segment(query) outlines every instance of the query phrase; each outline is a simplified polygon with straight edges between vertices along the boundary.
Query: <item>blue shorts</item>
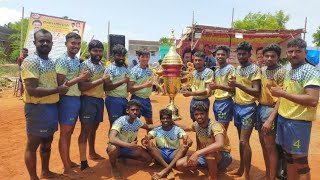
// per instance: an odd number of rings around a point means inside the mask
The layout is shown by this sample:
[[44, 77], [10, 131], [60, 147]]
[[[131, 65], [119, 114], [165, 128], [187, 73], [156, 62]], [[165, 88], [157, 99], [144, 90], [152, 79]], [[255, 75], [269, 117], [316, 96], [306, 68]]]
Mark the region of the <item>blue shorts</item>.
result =
[[276, 142], [276, 143], [282, 146], [283, 149], [287, 152], [291, 154], [302, 155], [308, 155], [308, 154], [310, 139], [311, 132], [312, 122], [300, 120], [295, 120], [287, 119], [283, 117], [280, 115], [278, 115]]
[[249, 129], [254, 127], [256, 122], [256, 104], [254, 103], [247, 105], [240, 105], [235, 103], [234, 106], [234, 123], [236, 127], [240, 127], [243, 129]]
[[80, 119], [81, 123], [88, 124], [94, 124], [99, 123], [103, 121], [104, 105], [103, 99], [89, 96], [81, 96], [81, 102]]
[[[134, 152], [135, 151], [129, 148], [124, 147], [120, 147], [119, 150], [119, 156], [121, 157], [128, 158], [132, 157], [132, 155]], [[107, 147], [106, 152], [108, 152], [108, 148]]]
[[126, 110], [128, 102], [128, 101], [126, 98], [118, 97], [107, 96], [105, 99], [105, 105], [107, 110], [110, 123], [110, 125], [112, 125], [114, 121], [118, 119], [120, 117], [124, 115], [126, 115]]
[[[259, 104], [257, 108], [257, 121], [255, 127], [256, 130], [260, 131], [263, 125], [272, 113], [274, 109], [275, 108], [271, 106], [267, 106], [265, 105]], [[272, 125], [272, 128], [270, 133], [274, 134], [275, 132], [276, 134], [276, 120], [275, 120]]]
[[[232, 157], [230, 153], [224, 151], [220, 151], [220, 153], [222, 157], [222, 158], [219, 164], [218, 165], [218, 171], [222, 171], [226, 169], [232, 162]], [[200, 156], [198, 159], [198, 165], [201, 167], [206, 167], [207, 169], [207, 159], [206, 161], [205, 156]]]
[[174, 151], [175, 153], [176, 149], [163, 148], [159, 148], [160, 153], [162, 157], [165, 161], [166, 163], [170, 164], [174, 157]]
[[215, 117], [216, 121], [221, 122], [228, 122], [232, 121], [233, 116], [233, 112], [234, 104], [233, 100], [230, 96], [230, 98], [223, 100], [215, 100], [213, 106], [213, 110]]
[[67, 124], [73, 126], [76, 124], [79, 114], [81, 106], [81, 101], [79, 96], [70, 96], [60, 95], [60, 100], [58, 104], [59, 116], [59, 123], [62, 124]]
[[57, 103], [51, 104], [32, 104], [26, 103], [24, 107], [25, 114], [26, 120], [26, 126], [27, 134], [31, 134], [37, 136], [44, 137], [48, 137], [53, 135], [58, 129], [58, 108]]
[[193, 98], [192, 99], [190, 105], [190, 116], [193, 121], [195, 121], [194, 114], [194, 112], [192, 110], [193, 105], [197, 102], [201, 101], [205, 103], [208, 107], [209, 109], [210, 107], [210, 102], [208, 98], [206, 99], [201, 100], [197, 100]]
[[133, 99], [138, 100], [141, 104], [142, 106], [140, 111], [140, 115], [144, 116], [146, 118], [152, 118], [152, 106], [150, 100], [150, 98], [142, 98], [138, 96], [134, 95], [132, 95], [131, 97], [131, 101]]

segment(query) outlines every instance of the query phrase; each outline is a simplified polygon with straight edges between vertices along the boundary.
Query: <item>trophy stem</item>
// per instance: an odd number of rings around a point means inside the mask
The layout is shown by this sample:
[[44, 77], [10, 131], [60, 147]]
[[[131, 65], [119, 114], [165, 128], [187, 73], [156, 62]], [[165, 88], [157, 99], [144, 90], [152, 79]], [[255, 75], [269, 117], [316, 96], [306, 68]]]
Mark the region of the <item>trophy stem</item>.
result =
[[170, 97], [170, 101], [168, 106], [166, 107], [172, 111], [172, 117], [174, 121], [179, 120], [181, 120], [181, 117], [179, 115], [179, 111], [177, 107], [174, 103], [174, 101], [175, 95], [170, 94], [169, 97]]

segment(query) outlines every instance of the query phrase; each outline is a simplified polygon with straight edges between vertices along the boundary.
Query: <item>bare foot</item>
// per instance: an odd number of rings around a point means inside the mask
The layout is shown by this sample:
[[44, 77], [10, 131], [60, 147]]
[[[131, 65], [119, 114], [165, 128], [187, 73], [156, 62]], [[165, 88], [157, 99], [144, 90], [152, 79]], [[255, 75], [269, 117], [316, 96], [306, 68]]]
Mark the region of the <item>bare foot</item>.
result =
[[153, 175], [152, 176], [152, 180], [159, 180], [161, 178], [157, 173]]
[[90, 154], [89, 156], [91, 160], [101, 160], [105, 159], [105, 158], [96, 153], [94, 154]]
[[246, 173], [245, 172], [241, 178], [242, 179], [246, 180], [250, 180], [250, 175]]
[[61, 174], [59, 174], [49, 171], [44, 171], [46, 172], [42, 172], [40, 178], [48, 179], [53, 178], [57, 178], [61, 176]]
[[77, 167], [81, 166], [80, 165], [74, 162], [70, 161], [69, 163], [71, 168]]
[[89, 167], [86, 168], [81, 171], [86, 174], [93, 173], [94, 171]]
[[235, 169], [229, 172], [230, 175], [237, 176], [242, 176], [244, 172], [244, 170], [239, 168], [237, 169]]
[[111, 167], [111, 174], [116, 180], [121, 179], [121, 175], [117, 167]]
[[82, 176], [81, 176], [75, 172], [71, 170], [69, 171], [64, 171], [63, 176], [65, 176], [69, 178], [70, 179], [77, 180], [82, 178]]
[[176, 179], [175, 178], [173, 171], [172, 171], [167, 175], [167, 179], [172, 180]]

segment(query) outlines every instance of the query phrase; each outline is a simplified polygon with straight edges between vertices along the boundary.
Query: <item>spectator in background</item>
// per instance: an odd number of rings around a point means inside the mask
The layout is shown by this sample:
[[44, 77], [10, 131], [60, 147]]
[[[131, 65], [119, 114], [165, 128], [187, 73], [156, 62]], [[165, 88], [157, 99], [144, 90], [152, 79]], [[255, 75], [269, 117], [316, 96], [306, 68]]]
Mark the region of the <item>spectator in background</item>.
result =
[[137, 60], [135, 58], [133, 61], [132, 59], [132, 63], [129, 67], [129, 71], [130, 70], [138, 64]]
[[256, 65], [257, 65], [261, 68], [263, 66], [265, 66], [265, 63], [263, 59], [263, 47], [258, 47], [256, 50], [256, 63], [255, 61]]

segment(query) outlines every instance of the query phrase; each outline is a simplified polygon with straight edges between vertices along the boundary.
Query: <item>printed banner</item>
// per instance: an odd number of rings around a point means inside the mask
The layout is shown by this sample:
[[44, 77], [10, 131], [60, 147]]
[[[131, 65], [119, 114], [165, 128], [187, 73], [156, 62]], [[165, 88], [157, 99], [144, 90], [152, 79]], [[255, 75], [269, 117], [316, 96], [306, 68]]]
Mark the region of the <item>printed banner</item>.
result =
[[26, 39], [24, 45], [24, 47], [28, 49], [30, 54], [34, 53], [36, 50], [34, 43], [33, 44], [34, 38], [34, 33], [39, 30], [41, 29], [45, 29], [51, 32], [53, 39], [53, 46], [49, 56], [51, 58], [54, 60], [62, 55], [67, 50], [65, 44], [65, 37], [69, 32], [73, 32], [78, 33], [82, 38], [85, 26], [85, 22], [76, 20], [60, 18], [60, 17], [49, 16], [47, 15], [36, 13], [31, 13], [29, 21], [28, 29]]

